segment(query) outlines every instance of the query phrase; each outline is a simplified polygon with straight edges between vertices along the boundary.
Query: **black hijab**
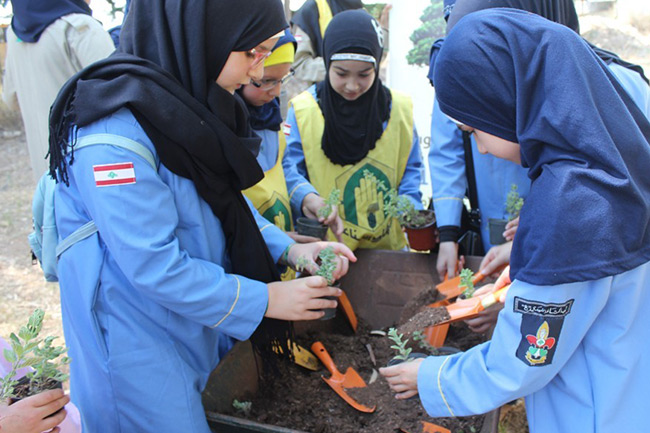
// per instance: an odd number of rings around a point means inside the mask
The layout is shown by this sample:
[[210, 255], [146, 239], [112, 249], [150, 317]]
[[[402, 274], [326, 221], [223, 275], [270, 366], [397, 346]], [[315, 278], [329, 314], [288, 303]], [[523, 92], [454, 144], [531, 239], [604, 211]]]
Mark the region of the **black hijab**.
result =
[[12, 29], [16, 35], [21, 41], [33, 43], [38, 41], [43, 31], [52, 23], [63, 16], [74, 13], [91, 15], [91, 10], [84, 0], [12, 0], [13, 17], [11, 23]]
[[[326, 156], [334, 163], [340, 165], [355, 164], [365, 157], [371, 149], [372, 150], [383, 133], [383, 123], [389, 119], [390, 114], [391, 96], [390, 92], [382, 83], [379, 77], [379, 65], [383, 51], [383, 38], [380, 27], [376, 20], [364, 10], [353, 10], [343, 12], [335, 16], [328, 27], [324, 40], [324, 59], [327, 72], [325, 80], [317, 85], [317, 97], [325, 122], [325, 126], [321, 145]], [[367, 92], [354, 101], [348, 101], [336, 92], [332, 87], [329, 80], [329, 72], [332, 54], [349, 53], [369, 55], [375, 59], [375, 81]]]
[[[264, 282], [279, 281], [279, 273], [241, 191], [253, 185], [263, 178], [263, 173], [250, 149], [259, 143], [259, 138], [248, 138], [248, 119], [242, 102], [216, 84], [216, 80], [232, 51], [250, 50], [287, 27], [281, 2], [276, 0], [240, 0], [236, 2], [205, 0], [139, 0], [132, 3], [123, 27], [119, 52], [84, 69], [65, 84], [52, 107], [50, 117], [50, 173], [60, 181], [67, 182], [67, 165], [74, 162], [74, 142], [68, 143], [71, 130], [88, 125], [124, 107], [131, 110], [153, 143], [162, 163], [175, 174], [192, 180], [199, 194], [209, 205], [222, 224], [233, 273]], [[265, 320], [252, 338], [259, 349], [271, 339], [286, 344], [289, 327], [286, 322]]]
[[[458, 0], [449, 18], [447, 28], [447, 33], [449, 33], [459, 20], [470, 13], [485, 9], [498, 8], [509, 8], [518, 9], [533, 13], [552, 21], [563, 25], [580, 34], [579, 21], [573, 0]], [[597, 47], [587, 41], [596, 54], [607, 64], [615, 63], [626, 68], [637, 72], [647, 84], [648, 81], [641, 66], [633, 64], [623, 60], [615, 54], [611, 52]]]
[[[293, 16], [291, 21], [292, 25], [296, 25], [302, 29], [309, 37], [311, 41], [313, 49], [317, 57], [323, 57], [323, 49], [322, 47], [323, 39], [319, 23], [319, 14], [317, 5], [315, 0], [307, 0], [303, 5]], [[361, 0], [327, 0], [333, 16], [347, 10], [360, 9], [364, 6]]]

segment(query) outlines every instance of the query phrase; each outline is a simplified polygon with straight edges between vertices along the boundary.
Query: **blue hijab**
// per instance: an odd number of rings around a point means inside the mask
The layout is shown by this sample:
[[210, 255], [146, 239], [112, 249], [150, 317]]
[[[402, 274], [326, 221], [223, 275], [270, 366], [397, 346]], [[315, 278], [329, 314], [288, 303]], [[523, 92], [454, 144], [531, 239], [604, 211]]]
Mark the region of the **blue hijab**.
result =
[[437, 59], [434, 80], [441, 111], [469, 126], [520, 145], [522, 165], [527, 168], [532, 183], [530, 193], [523, 207], [511, 257], [511, 278], [538, 285], [550, 285], [593, 280], [625, 272], [650, 260], [650, 123], [585, 41], [568, 28], [527, 12], [510, 9], [489, 9], [463, 17], [449, 34]]
[[91, 10], [87, 4], [82, 0], [12, 0], [13, 17], [11, 23], [12, 29], [16, 35], [21, 41], [33, 43], [38, 41], [43, 31], [52, 23], [61, 17], [70, 14], [75, 13], [91, 15]]
[[[249, 112], [249, 119], [252, 129], [260, 131], [261, 130], [268, 130], [279, 131], [283, 119], [282, 118], [280, 103], [279, 97], [270, 102], [259, 107], [246, 103], [247, 108]], [[293, 44], [295, 49], [297, 48], [297, 44], [296, 40], [289, 29], [287, 29], [282, 37], [278, 41], [274, 47], [273, 51], [280, 47], [289, 43]], [[237, 91], [241, 94], [241, 89]]]

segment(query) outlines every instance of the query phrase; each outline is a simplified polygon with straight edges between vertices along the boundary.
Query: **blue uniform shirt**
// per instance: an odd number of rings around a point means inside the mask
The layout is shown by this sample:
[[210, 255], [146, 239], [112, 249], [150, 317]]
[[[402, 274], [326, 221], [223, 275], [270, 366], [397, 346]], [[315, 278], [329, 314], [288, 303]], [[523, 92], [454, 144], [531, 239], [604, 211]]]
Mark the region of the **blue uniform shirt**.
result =
[[[266, 284], [230, 273], [224, 235], [220, 224], [207, 203], [201, 199], [191, 181], [173, 174], [162, 164], [157, 171], [140, 156], [122, 148], [100, 144], [77, 149], [74, 154], [74, 163], [69, 165], [70, 187], [58, 183], [55, 194], [56, 219], [60, 237], [64, 238], [89, 220], [93, 220], [100, 232], [77, 243], [62, 255], [58, 264], [65, 335], [71, 358], [71, 394], [83, 417], [84, 430], [92, 432], [209, 432], [201, 401], [201, 393], [211, 372], [236, 340], [246, 340], [259, 325], [267, 307], [268, 293]], [[77, 131], [79, 137], [94, 134], [114, 134], [140, 142], [156, 155], [154, 146], [130, 112], [124, 109]], [[133, 163], [135, 183], [115, 186], [97, 186], [96, 168], [102, 164]], [[292, 240], [257, 213], [256, 219], [276, 261]]]
[[[643, 348], [650, 325], [650, 317], [644, 309], [650, 301], [650, 262], [622, 274], [593, 281], [547, 286], [537, 286], [517, 281], [512, 283], [491, 340], [466, 352], [446, 357], [429, 357], [421, 365], [418, 375], [418, 387], [422, 404], [431, 417], [461, 416], [484, 413], [522, 396], [526, 396], [526, 408], [531, 433], [586, 433], [647, 432], [647, 414], [650, 409], [647, 387], [650, 382], [650, 355]], [[549, 324], [550, 332], [545, 333], [544, 323]]]

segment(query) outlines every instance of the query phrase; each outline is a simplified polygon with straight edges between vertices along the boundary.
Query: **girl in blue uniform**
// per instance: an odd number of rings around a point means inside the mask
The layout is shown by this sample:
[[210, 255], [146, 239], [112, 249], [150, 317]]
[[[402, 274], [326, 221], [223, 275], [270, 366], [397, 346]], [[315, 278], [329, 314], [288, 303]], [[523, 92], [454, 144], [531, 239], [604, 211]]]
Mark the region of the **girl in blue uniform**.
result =
[[[458, 229], [460, 224], [461, 200], [465, 192], [466, 180], [461, 131], [440, 110], [439, 105], [435, 101], [432, 119], [432, 144], [429, 157], [436, 214], [440, 227], [441, 245], [437, 266], [439, 273], [454, 275], [456, 267]], [[506, 197], [511, 185], [515, 183], [521, 196], [526, 197], [530, 182], [524, 169], [516, 165], [489, 155], [481, 155], [477, 150], [475, 141], [472, 137], [473, 160], [476, 176], [481, 223], [483, 245], [488, 256], [508, 256], [511, 245], [499, 246], [490, 251], [493, 246], [489, 241], [488, 231], [490, 218], [504, 218]], [[525, 10], [566, 26], [579, 34], [579, 22], [573, 0], [458, 0], [450, 14], [447, 29], [448, 33], [462, 17], [479, 10], [491, 8], [506, 7]], [[650, 88], [640, 66], [624, 61], [614, 54], [591, 45], [600, 58], [605, 62], [627, 92], [646, 115], [650, 118]], [[516, 230], [516, 225], [510, 224], [505, 238], [510, 242]], [[498, 266], [496, 261], [484, 271], [489, 274]], [[432, 59], [429, 77], [433, 79], [434, 58]]]
[[[406, 245], [405, 237], [396, 221], [388, 217], [384, 207], [383, 190], [373, 181], [365, 181], [364, 172], [369, 171], [388, 188], [393, 188], [410, 199], [416, 208], [421, 208], [420, 186], [422, 163], [414, 123], [410, 98], [386, 88], [378, 77], [379, 65], [383, 50], [383, 37], [380, 26], [368, 13], [362, 10], [340, 12], [331, 21], [325, 34], [323, 46], [325, 63], [328, 71], [326, 79], [291, 100], [286, 122], [287, 146], [283, 164], [287, 178], [292, 207], [295, 214], [316, 218], [318, 210], [324, 206], [324, 199], [335, 188], [340, 190], [342, 203], [325, 221], [332, 229], [334, 235], [343, 234], [343, 241], [350, 247], [400, 249]], [[333, 218], [339, 214], [343, 223]]]
[[[55, 192], [56, 220], [60, 236], [64, 239], [91, 220], [98, 230], [75, 243], [61, 255], [58, 263], [64, 331], [71, 358], [71, 395], [82, 414], [84, 432], [210, 432], [200, 397], [212, 370], [236, 340], [250, 339], [265, 357], [272, 352], [269, 341], [285, 345], [291, 332], [288, 321], [317, 319], [323, 314], [313, 310], [336, 304], [316, 297], [340, 293], [317, 276], [280, 283], [277, 265], [293, 265], [300, 255], [312, 259], [329, 243], [297, 244], [250, 208], [240, 191], [257, 183], [264, 174], [254, 158], [261, 139], [249, 135], [248, 117], [242, 103], [233, 95], [236, 89], [263, 75], [263, 61], [287, 26], [280, 1], [140, 0], [132, 4], [121, 34], [119, 52], [76, 75], [61, 91], [51, 113], [51, 173], [59, 180]], [[337, 252], [347, 257], [338, 259], [338, 275], [343, 274], [354, 255], [341, 244], [332, 244]]]
[[430, 357], [381, 370], [399, 399], [419, 393], [423, 405], [431, 416], [459, 416], [484, 413], [518, 397], [525, 396], [530, 432], [590, 432], [643, 431], [649, 406], [646, 386], [650, 381], [650, 360], [642, 342], [650, 326], [650, 318], [643, 309], [650, 299], [650, 179], [646, 173], [650, 162], [650, 123], [610, 71], [583, 39], [567, 28], [533, 14], [511, 9], [493, 9], [469, 14], [450, 32], [438, 57], [434, 77], [440, 109], [476, 137], [479, 150], [523, 165], [528, 171], [531, 187], [514, 241], [509, 279], [513, 280], [491, 340], [464, 353], [445, 357]]

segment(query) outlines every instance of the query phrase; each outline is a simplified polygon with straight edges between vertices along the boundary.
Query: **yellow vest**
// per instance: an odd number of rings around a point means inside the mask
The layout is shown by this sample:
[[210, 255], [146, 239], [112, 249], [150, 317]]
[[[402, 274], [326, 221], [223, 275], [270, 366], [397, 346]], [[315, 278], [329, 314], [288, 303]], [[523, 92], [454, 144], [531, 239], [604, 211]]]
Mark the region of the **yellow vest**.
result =
[[331, 9], [329, 5], [326, 0], [315, 0], [317, 7], [319, 15], [319, 25], [321, 33], [321, 37], [325, 37], [324, 36], [326, 29], [333, 17]]
[[[338, 212], [344, 222], [344, 243], [352, 249], [364, 248], [400, 250], [406, 245], [406, 239], [397, 221], [389, 218], [384, 210], [384, 193], [375, 185], [367, 185], [363, 173], [366, 169], [374, 174], [378, 180], [383, 181], [387, 189], [393, 188], [398, 189], [405, 171], [413, 140], [413, 109], [410, 97], [392, 90], [392, 108], [387, 127], [373, 150], [368, 153], [365, 158], [353, 165], [340, 166], [333, 163], [327, 158], [320, 146], [324, 129], [324, 119], [317, 102], [309, 91], [305, 91], [290, 101], [294, 108], [299, 132], [301, 137], [307, 170], [310, 182], [322, 197], [326, 198], [335, 187], [341, 191], [341, 204]], [[335, 239], [331, 231], [327, 234], [331, 241]]]
[[[262, 216], [285, 232], [293, 231], [293, 227], [291, 210], [282, 163], [282, 156], [285, 152], [286, 142], [284, 134], [280, 131], [278, 134], [279, 145], [277, 162], [270, 170], [266, 171], [263, 180], [243, 192], [249, 199]], [[282, 276], [282, 280], [287, 281], [295, 278], [295, 271], [289, 268]]]

